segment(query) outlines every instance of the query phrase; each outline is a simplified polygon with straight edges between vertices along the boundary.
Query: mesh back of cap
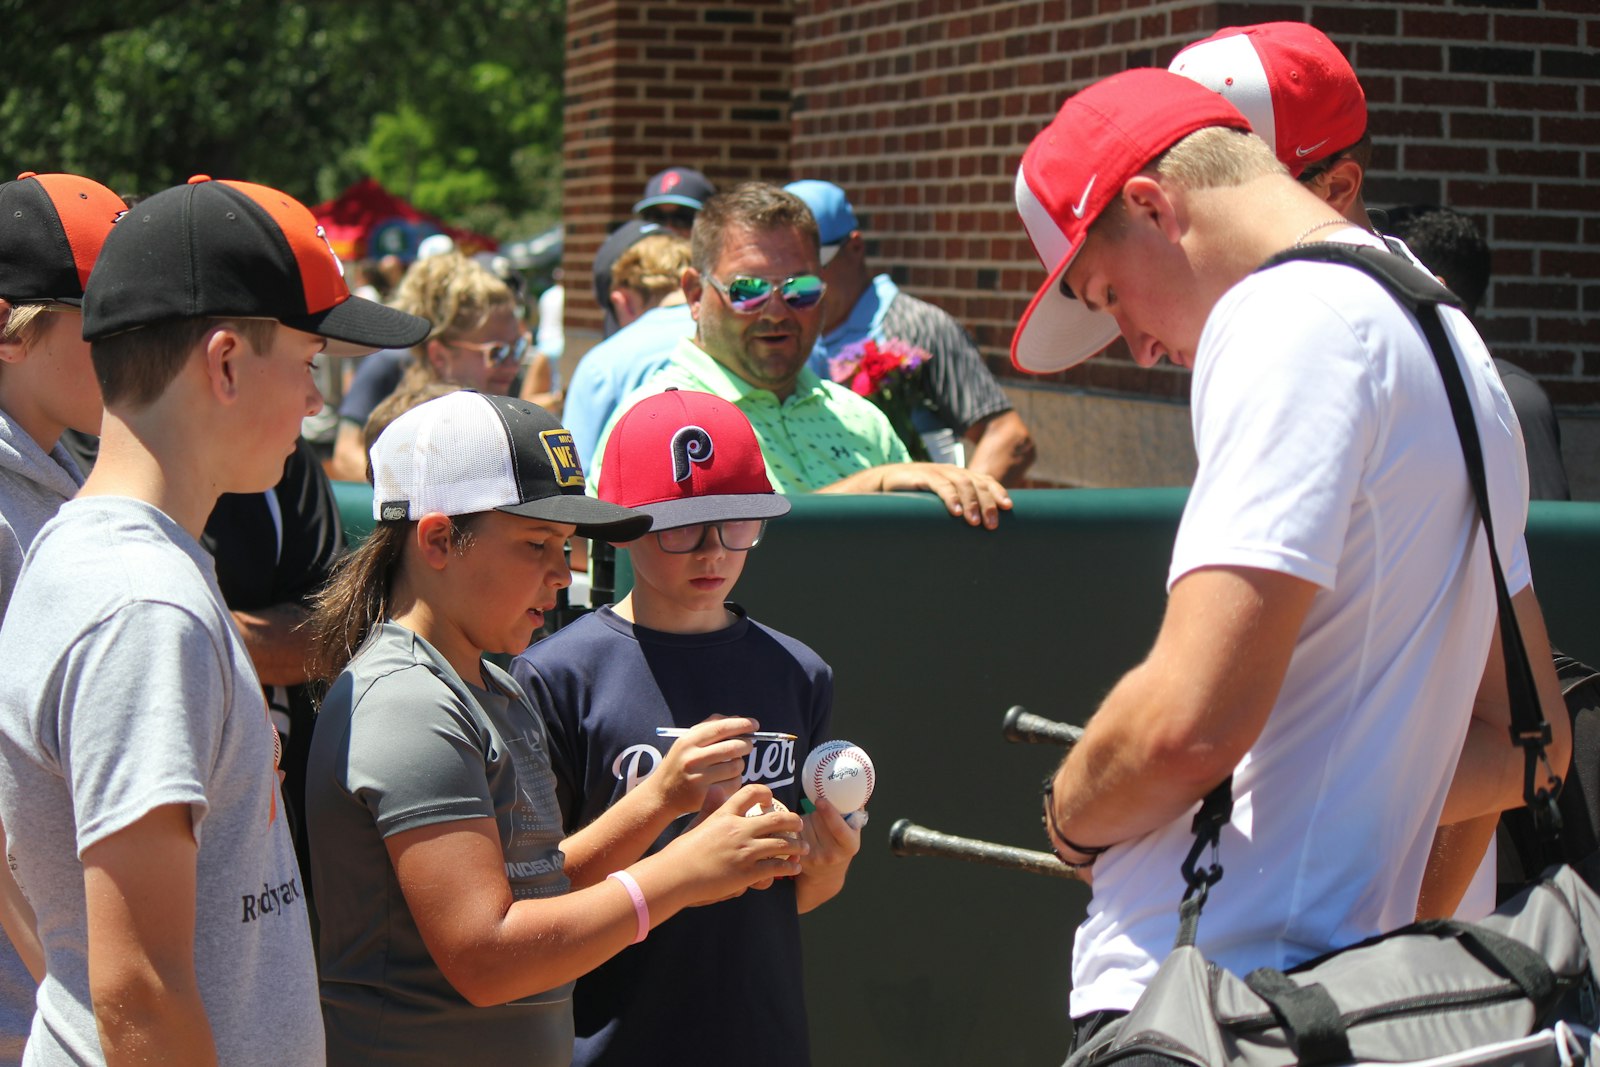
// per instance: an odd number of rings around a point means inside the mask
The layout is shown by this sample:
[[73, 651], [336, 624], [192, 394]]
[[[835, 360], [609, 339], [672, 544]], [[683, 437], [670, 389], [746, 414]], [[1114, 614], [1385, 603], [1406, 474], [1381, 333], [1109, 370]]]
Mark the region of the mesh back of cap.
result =
[[504, 424], [487, 400], [475, 392], [458, 392], [426, 402], [400, 416], [382, 433], [372, 449], [375, 518], [382, 518], [382, 506], [399, 501], [406, 502], [411, 520], [431, 512], [453, 515], [470, 514], [521, 502]]

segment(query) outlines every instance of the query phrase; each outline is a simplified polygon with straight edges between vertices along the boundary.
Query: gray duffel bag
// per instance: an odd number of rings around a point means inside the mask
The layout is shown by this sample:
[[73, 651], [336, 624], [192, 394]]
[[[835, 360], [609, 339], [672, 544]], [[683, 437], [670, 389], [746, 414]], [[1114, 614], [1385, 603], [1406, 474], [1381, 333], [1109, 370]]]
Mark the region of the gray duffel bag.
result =
[[[1444, 1057], [1538, 1033], [1562, 1022], [1593, 1028], [1598, 974], [1587, 945], [1600, 943], [1600, 900], [1573, 868], [1562, 865], [1478, 924], [1434, 921], [1419, 923], [1314, 960], [1288, 973], [1263, 968], [1241, 978], [1205, 960], [1192, 944], [1174, 950], [1130, 1014], [1103, 1030], [1068, 1061], [1069, 1067], [1086, 1067], [1152, 1056], [1173, 1064], [1279, 1067], [1295, 1064], [1408, 1063]], [[1552, 1031], [1549, 1059], [1533, 1055], [1525, 1042], [1501, 1059], [1450, 1059], [1441, 1062], [1527, 1064], [1562, 1063]]]

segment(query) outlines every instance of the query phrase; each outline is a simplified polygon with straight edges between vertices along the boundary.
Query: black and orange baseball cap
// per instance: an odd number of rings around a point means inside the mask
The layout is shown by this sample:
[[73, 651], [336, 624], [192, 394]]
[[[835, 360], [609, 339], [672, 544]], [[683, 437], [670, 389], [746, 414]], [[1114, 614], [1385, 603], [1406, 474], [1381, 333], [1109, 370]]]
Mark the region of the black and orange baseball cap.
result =
[[175, 319], [241, 317], [274, 319], [290, 327], [327, 338], [329, 353], [348, 356], [383, 348], [405, 348], [423, 341], [431, 327], [425, 319], [350, 294], [340, 262], [312, 213], [292, 196], [264, 185], [200, 176], [149, 197], [123, 216], [107, 239], [84, 292], [84, 338], [92, 341], [137, 328]]
[[126, 204], [118, 195], [96, 181], [72, 174], [23, 172], [16, 180], [0, 185], [0, 296], [14, 305], [48, 303], [81, 305], [87, 279], [105, 240]]

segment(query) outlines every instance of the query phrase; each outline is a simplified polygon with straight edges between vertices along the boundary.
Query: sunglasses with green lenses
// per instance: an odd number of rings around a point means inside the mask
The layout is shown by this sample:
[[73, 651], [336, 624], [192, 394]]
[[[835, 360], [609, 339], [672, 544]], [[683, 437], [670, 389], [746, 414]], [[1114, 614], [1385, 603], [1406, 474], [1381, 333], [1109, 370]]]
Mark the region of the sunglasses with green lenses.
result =
[[826, 283], [817, 275], [808, 274], [788, 278], [779, 284], [764, 278], [741, 275], [736, 276], [727, 283], [723, 283], [713, 276], [707, 275], [706, 280], [726, 297], [732, 310], [742, 314], [753, 314], [759, 311], [776, 291], [788, 307], [797, 310], [806, 310], [814, 307], [820, 302], [827, 288]]

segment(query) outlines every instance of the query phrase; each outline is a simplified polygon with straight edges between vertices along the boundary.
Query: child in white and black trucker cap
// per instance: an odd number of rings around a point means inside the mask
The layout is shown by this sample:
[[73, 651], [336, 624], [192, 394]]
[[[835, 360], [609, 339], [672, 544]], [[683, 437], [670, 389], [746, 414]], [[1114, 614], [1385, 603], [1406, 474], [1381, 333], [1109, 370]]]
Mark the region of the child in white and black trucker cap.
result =
[[[636, 581], [624, 600], [584, 616], [518, 657], [511, 667], [546, 722], [567, 829], [576, 829], [666, 786], [661, 773], [685, 758], [697, 766], [728, 753], [702, 773], [708, 809], [742, 782], [768, 786], [778, 801], [799, 811], [802, 801], [798, 770], [813, 747], [830, 737], [833, 682], [830, 667], [806, 645], [754, 621], [730, 599], [749, 554], [760, 543], [768, 521], [790, 511], [789, 499], [773, 492], [754, 431], [742, 411], [726, 400], [698, 391], [671, 390], [640, 400], [619, 418], [607, 443], [599, 488], [601, 498], [649, 514], [655, 525], [628, 546]], [[825, 802], [805, 817], [800, 874], [759, 892], [681, 914], [577, 983], [575, 1064], [661, 1062], [661, 1049], [695, 1048], [707, 1032], [736, 1049], [759, 1048], [764, 1067], [801, 1067], [810, 1063], [798, 917], [837, 894], [860, 841], [859, 829]], [[651, 825], [669, 843], [686, 823]], [[701, 803], [690, 795], [679, 804], [685, 811]], [[661, 730], [682, 732], [675, 742]]]
[[355, 352], [416, 339], [427, 322], [350, 296], [335, 258], [310, 212], [289, 195], [263, 186], [198, 178], [148, 198], [110, 227], [83, 292], [83, 329], [105, 404], [98, 463], [81, 488], [35, 538], [0, 634], [0, 802], [14, 873], [36, 912], [47, 969], [24, 1062], [90, 1064], [152, 1055], [170, 1063], [317, 1064], [324, 1057], [316, 977], [302, 884], [279, 794], [277, 742], [256, 672], [217, 587], [213, 560], [197, 540], [220, 494], [265, 492], [279, 480], [305, 416], [321, 407], [311, 369], [331, 342]]
[[544, 730], [518, 683], [484, 658], [486, 653], [520, 653], [570, 578], [563, 551], [570, 536], [628, 541], [645, 532], [649, 516], [586, 496], [570, 434], [544, 409], [514, 398], [461, 391], [424, 403], [398, 416], [372, 445], [375, 531], [338, 571], [314, 618], [321, 640], [323, 677], [336, 677], [321, 710], [307, 775], [308, 816], [321, 926], [322, 989], [330, 1064], [389, 1062], [564, 1065], [572, 1055], [571, 982], [683, 908], [737, 894], [753, 884], [798, 871], [795, 843], [772, 836], [801, 829], [800, 817], [785, 812], [745, 819], [744, 811], [771, 798], [768, 788], [751, 784], [662, 854], [639, 859], [664, 825], [701, 802], [684, 803], [703, 767], [683, 756], [662, 768], [659, 783], [571, 836], [564, 833]]

